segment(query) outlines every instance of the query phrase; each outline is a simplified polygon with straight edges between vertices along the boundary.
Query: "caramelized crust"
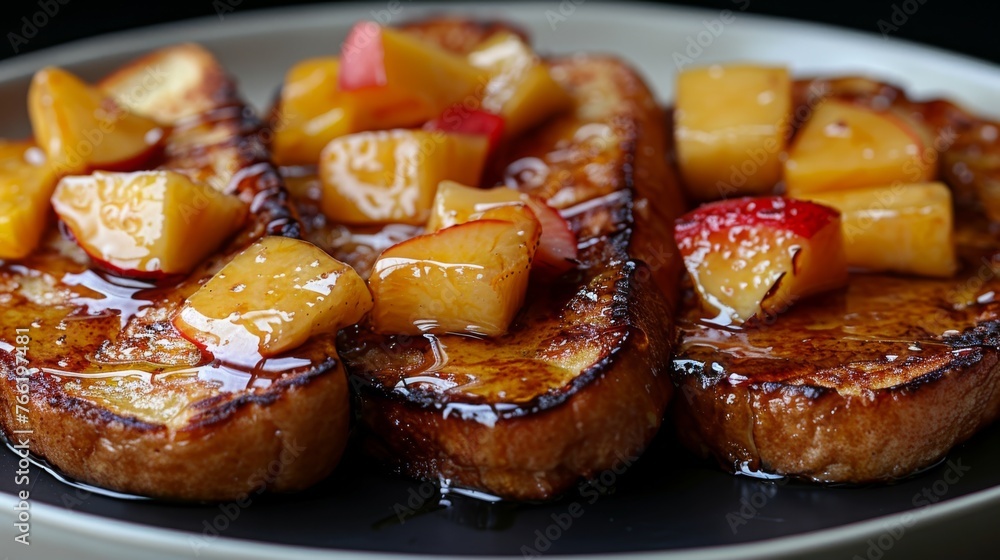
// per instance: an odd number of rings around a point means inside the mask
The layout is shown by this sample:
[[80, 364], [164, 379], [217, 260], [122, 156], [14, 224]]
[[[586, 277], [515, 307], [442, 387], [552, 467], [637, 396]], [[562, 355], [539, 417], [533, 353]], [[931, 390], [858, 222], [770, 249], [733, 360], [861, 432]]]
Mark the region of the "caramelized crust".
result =
[[[169, 321], [187, 296], [245, 247], [265, 234], [297, 236], [299, 225], [288, 203], [287, 194], [258, 137], [259, 126], [212, 55], [197, 46], [185, 45], [156, 52], [120, 70], [100, 84], [128, 107], [171, 126], [163, 167], [179, 171], [239, 197], [252, 208], [249, 224], [186, 279], [166, 279], [158, 285], [116, 278], [89, 269], [87, 257], [53, 227], [45, 244], [28, 259], [0, 266], [0, 361], [0, 423], [7, 434], [30, 429], [31, 450], [74, 479], [119, 491], [177, 500], [231, 500], [264, 486], [273, 491], [301, 490], [326, 476], [335, 467], [346, 443], [349, 414], [346, 378], [331, 336], [313, 340], [288, 355], [247, 372], [215, 362], [175, 331]], [[29, 401], [25, 419], [16, 416], [19, 372], [26, 373]], [[26, 361], [18, 360], [17, 329], [27, 329]]]
[[[927, 279], [879, 274], [853, 274], [846, 290], [820, 295], [798, 304], [769, 323], [738, 329], [725, 329], [703, 322], [704, 314], [689, 291], [680, 315], [678, 354], [674, 362], [674, 376], [680, 390], [674, 413], [680, 438], [695, 452], [716, 458], [724, 468], [734, 471], [760, 471], [826, 482], [862, 483], [904, 477], [936, 462], [955, 446], [1000, 416], [1000, 376], [997, 338], [1000, 331], [1000, 303], [993, 300], [1000, 291], [1000, 244], [981, 212], [959, 197], [956, 239], [964, 267], [953, 279]], [[996, 150], [979, 135], [980, 123], [947, 102], [912, 103], [896, 88], [860, 79], [822, 81], [825, 94], [862, 103], [890, 103], [921, 116], [937, 133], [943, 163], [971, 153], [987, 154]], [[805, 93], [814, 82], [800, 82], [797, 87], [800, 106], [807, 102]], [[954, 186], [956, 169], [946, 165], [941, 171]]]
[[[854, 276], [846, 293], [817, 298], [801, 304], [770, 325], [753, 331], [730, 332], [695, 322], [701, 311], [689, 306], [681, 319], [681, 341], [674, 374], [681, 387], [675, 415], [679, 437], [702, 455], [715, 456], [726, 469], [758, 471], [795, 476], [826, 482], [866, 482], [903, 477], [929, 465], [1000, 415], [1000, 373], [997, 369], [997, 308], [975, 304], [960, 311], [946, 297], [976, 274], [974, 267], [961, 280], [946, 282], [879, 276]], [[1000, 289], [993, 280], [985, 290]]]

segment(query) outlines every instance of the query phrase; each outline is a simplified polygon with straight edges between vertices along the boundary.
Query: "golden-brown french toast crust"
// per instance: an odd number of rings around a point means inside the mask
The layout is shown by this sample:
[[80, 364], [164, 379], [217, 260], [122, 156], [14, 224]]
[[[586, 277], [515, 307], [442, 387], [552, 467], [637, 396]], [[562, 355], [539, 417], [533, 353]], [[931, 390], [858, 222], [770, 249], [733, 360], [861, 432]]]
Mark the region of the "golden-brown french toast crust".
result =
[[[446, 481], [518, 501], [548, 499], [563, 493], [577, 481], [612, 467], [622, 456], [640, 454], [658, 430], [673, 390], [668, 371], [679, 265], [669, 232], [674, 215], [684, 209], [678, 186], [664, 159], [666, 138], [661, 109], [639, 76], [620, 60], [602, 55], [549, 61], [552, 74], [577, 98], [577, 113], [559, 117], [515, 142], [499, 160], [507, 163], [545, 157], [559, 148], [572, 155], [558, 162], [552, 157], [546, 179], [521, 189], [541, 197], [563, 210], [584, 242], [581, 271], [553, 285], [529, 288], [529, 300], [507, 335], [490, 341], [448, 337], [380, 337], [360, 328], [343, 332], [338, 346], [359, 395], [357, 406], [371, 451], [412, 477]], [[433, 361], [435, 345], [444, 348], [449, 360], [442, 370], [423, 371], [406, 364]], [[416, 381], [422, 374], [458, 384], [453, 391]], [[323, 232], [307, 230], [306, 235], [322, 243]], [[303, 210], [305, 224], [314, 223], [307, 205]], [[510, 175], [497, 181], [512, 186]]]
[[[202, 409], [189, 424], [179, 430], [117, 414], [90, 401], [67, 396], [60, 383], [45, 377], [31, 383], [30, 426], [30, 450], [73, 479], [124, 493], [180, 501], [218, 501], [238, 499], [255, 491], [287, 492], [305, 489], [327, 476], [339, 460], [342, 450], [331, 444], [331, 434], [346, 433], [350, 417], [344, 403], [348, 398], [342, 365], [328, 363], [316, 371], [276, 382], [265, 391], [242, 395], [232, 400], [206, 400], [199, 404]], [[4, 407], [0, 423], [7, 434], [26, 428], [15, 420], [14, 407]], [[0, 384], [0, 402], [16, 402], [16, 384], [9, 377]]]
[[[674, 392], [666, 370], [670, 349], [654, 339], [670, 327], [670, 309], [647, 275], [639, 274], [646, 265], [629, 263], [617, 290], [621, 302], [613, 312], [628, 315], [628, 333], [602, 360], [580, 374], [561, 390], [493, 418], [494, 405], [479, 402], [479, 413], [464, 414], [478, 405], [458, 403], [467, 408], [450, 409], [455, 403], [439, 402], [416, 402], [366, 383], [361, 393], [362, 422], [370, 432], [369, 450], [392, 461], [400, 470], [414, 477], [436, 480], [441, 478], [459, 486], [481, 489], [512, 500], [541, 500], [557, 496], [585, 477], [595, 476], [616, 464], [623, 457], [638, 455], [658, 431], [665, 407]], [[641, 306], [625, 304], [626, 296], [643, 302]]]
[[880, 389], [865, 395], [845, 395], [832, 388], [748, 382], [733, 386], [725, 382], [702, 385], [695, 376], [682, 377], [673, 415], [679, 437], [688, 447], [703, 456], [715, 458], [725, 470], [777, 474], [821, 482], [858, 483], [885, 481], [906, 477], [942, 459], [953, 447], [1000, 418], [1000, 368], [996, 351], [973, 347], [966, 355], [902, 385]]
[[[1000, 247], [983, 212], [961, 196], [962, 180], [949, 162], [958, 157], [992, 157], [998, 146], [977, 132], [981, 122], [946, 101], [910, 102], [900, 89], [863, 79], [834, 79], [796, 83], [797, 106], [807, 105], [806, 91], [817, 89], [833, 97], [863, 104], [892, 99], [896, 108], [922, 117], [939, 139], [941, 173], [956, 192], [955, 242], [964, 266], [954, 278], [920, 278], [881, 274], [852, 274], [847, 289], [803, 300], [771, 320], [737, 330], [709, 324], [690, 290], [680, 310], [674, 376], [679, 389], [673, 413], [679, 438], [699, 455], [714, 458], [728, 471], [757, 471], [830, 483], [863, 483], [901, 478], [934, 464], [954, 447], [1000, 417], [1000, 377], [998, 336], [1000, 304], [991, 297], [1000, 287], [996, 274]], [[983, 179], [975, 169], [973, 182]]]
[[[346, 377], [331, 336], [312, 340], [298, 351], [308, 365], [280, 372], [234, 372], [231, 382], [245, 381], [245, 387], [227, 389], [201, 374], [222, 372], [172, 329], [169, 316], [187, 296], [238, 252], [263, 235], [297, 236], [299, 226], [281, 181], [257, 133], [259, 125], [250, 117], [233, 84], [211, 54], [196, 45], [180, 45], [150, 54], [126, 66], [102, 82], [103, 89], [118, 94], [131, 91], [153, 66], [171, 77], [168, 83], [122, 101], [139, 100], [131, 109], [172, 125], [163, 163], [243, 199], [253, 210], [246, 226], [185, 280], [123, 296], [125, 300], [141, 301], [145, 312], [95, 312], [90, 305], [112, 309], [123, 302], [113, 300], [121, 286], [89, 269], [85, 258], [53, 228], [37, 254], [13, 266], [0, 266], [0, 290], [5, 294], [0, 340], [14, 341], [16, 329], [26, 329], [31, 339], [25, 356], [30, 373], [27, 423], [18, 420], [13, 404], [19, 396], [15, 354], [0, 349], [0, 425], [7, 434], [31, 429], [30, 450], [75, 480], [121, 492], [173, 500], [231, 500], [262, 489], [279, 492], [304, 489], [328, 475], [339, 461], [348, 435], [349, 401]], [[188, 360], [190, 368], [168, 364]]]

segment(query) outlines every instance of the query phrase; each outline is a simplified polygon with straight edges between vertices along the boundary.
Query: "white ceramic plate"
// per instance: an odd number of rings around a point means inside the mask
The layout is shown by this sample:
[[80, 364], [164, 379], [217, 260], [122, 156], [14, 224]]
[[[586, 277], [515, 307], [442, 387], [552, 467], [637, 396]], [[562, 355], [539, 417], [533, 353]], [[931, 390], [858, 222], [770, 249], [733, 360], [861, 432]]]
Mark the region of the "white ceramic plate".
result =
[[[734, 0], [731, 14], [643, 5], [605, 4], [580, 0], [490, 6], [472, 5], [415, 6], [406, 2], [343, 6], [315, 6], [247, 13], [236, 13], [90, 39], [0, 62], [0, 106], [5, 110], [0, 136], [18, 136], [28, 131], [23, 98], [31, 73], [51, 63], [70, 67], [93, 79], [140, 52], [176, 42], [195, 41], [208, 46], [239, 79], [246, 95], [259, 107], [267, 106], [287, 68], [301, 58], [336, 52], [349, 26], [356, 20], [389, 15], [393, 23], [443, 11], [509, 19], [524, 25], [533, 35], [540, 51], [548, 53], [601, 52], [617, 53], [639, 67], [663, 101], [669, 101], [680, 55], [700, 64], [723, 61], [748, 60], [788, 64], [798, 75], [864, 73], [900, 84], [916, 97], [943, 95], [984, 114], [999, 115], [1000, 69], [976, 60], [896, 40], [819, 26], [741, 14]], [[983, 542], [985, 526], [968, 520], [996, 518], [1000, 506], [1000, 487], [993, 487], [919, 509], [911, 519], [898, 514], [820, 531], [743, 545], [644, 553], [636, 557], [681, 558], [747, 558], [805, 554], [827, 556], [888, 554], [906, 557], [907, 551], [928, 552], [945, 540], [945, 550], [953, 550], [954, 541]], [[93, 516], [39, 503], [32, 504], [31, 547], [13, 544], [13, 497], [0, 492], [0, 554], [12, 558], [166, 558], [192, 555], [188, 534]], [[398, 558], [399, 554], [383, 555], [275, 546], [220, 537], [199, 551], [202, 558]], [[866, 549], [891, 527], [905, 522], [908, 537], [892, 542], [889, 550]], [[662, 507], [681, 507], [685, 504], [666, 504]]]

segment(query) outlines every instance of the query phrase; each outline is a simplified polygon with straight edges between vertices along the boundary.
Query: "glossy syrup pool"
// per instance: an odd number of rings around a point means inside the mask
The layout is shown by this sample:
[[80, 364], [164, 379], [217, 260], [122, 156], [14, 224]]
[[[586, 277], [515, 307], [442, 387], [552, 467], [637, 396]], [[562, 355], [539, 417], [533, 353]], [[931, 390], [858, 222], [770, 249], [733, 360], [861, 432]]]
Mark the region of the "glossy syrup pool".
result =
[[[125, 357], [107, 361], [101, 355], [109, 341], [97, 336], [90, 345], [75, 349], [81, 355], [47, 364], [50, 360], [42, 360], [41, 370], [55, 375], [80, 379], [111, 376], [117, 370], [124, 376], [139, 376], [151, 381], [155, 377], [192, 375], [217, 384], [225, 391], [236, 391], [251, 387], [266, 388], [272, 381], [285, 373], [309, 367], [316, 357], [306, 350], [300, 357], [294, 352], [241, 366], [224, 355], [215, 355], [187, 343], [169, 322], [173, 311], [183, 299], [177, 292], [194, 290], [197, 286], [185, 287], [184, 283], [166, 279], [157, 283], [123, 277], [94, 269], [60, 271], [42, 263], [35, 267], [23, 264], [0, 265], [0, 273], [5, 273], [16, 282], [37, 275], [51, 276], [55, 285], [55, 292], [64, 290], [68, 295], [58, 309], [33, 321], [32, 336], [36, 345], [60, 344], [68, 330], [94, 328], [95, 334], [104, 328], [108, 339], [117, 339], [144, 349], [147, 359], [136, 359], [133, 366]], [[146, 346], [150, 333], [164, 349], [161, 353]], [[77, 370], [65, 369], [72, 365], [78, 366]]]

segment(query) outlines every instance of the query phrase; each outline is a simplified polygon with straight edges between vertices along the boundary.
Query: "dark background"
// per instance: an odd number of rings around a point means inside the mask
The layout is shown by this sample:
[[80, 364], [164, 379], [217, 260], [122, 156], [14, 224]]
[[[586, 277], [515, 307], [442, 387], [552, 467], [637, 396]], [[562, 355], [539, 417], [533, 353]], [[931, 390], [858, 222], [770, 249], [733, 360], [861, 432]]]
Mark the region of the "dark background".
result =
[[[1000, 2], [961, 2], [953, 0], [860, 0], [819, 1], [739, 0], [681, 0], [669, 3], [709, 8], [716, 10], [747, 5], [747, 12], [820, 22], [859, 30], [878, 35], [885, 31], [891, 36], [933, 45], [1000, 63], [1000, 40], [998, 26]], [[58, 12], [31, 38], [22, 44], [15, 38], [18, 53], [28, 52], [75, 39], [157, 23], [204, 16], [215, 17], [220, 5], [239, 12], [293, 4], [314, 3], [309, 1], [283, 2], [279, 0], [136, 0], [115, 2], [104, 0], [0, 0], [0, 59], [16, 56], [10, 33], [22, 35], [23, 17], [30, 19], [47, 5], [51, 11], [58, 5]], [[897, 29], [887, 28], [900, 23]], [[495, 4], [507, 4], [510, 0]], [[557, 6], [559, 0], [551, 0]]]

